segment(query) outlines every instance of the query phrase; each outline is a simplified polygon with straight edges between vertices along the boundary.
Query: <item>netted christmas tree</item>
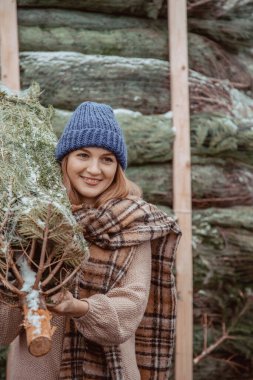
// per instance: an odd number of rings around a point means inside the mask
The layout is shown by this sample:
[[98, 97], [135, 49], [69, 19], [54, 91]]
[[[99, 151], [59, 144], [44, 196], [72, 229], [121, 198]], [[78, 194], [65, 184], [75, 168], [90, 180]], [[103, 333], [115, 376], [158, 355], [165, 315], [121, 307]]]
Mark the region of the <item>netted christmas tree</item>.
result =
[[0, 92], [0, 248], [0, 301], [16, 306], [22, 306], [24, 314], [24, 323], [27, 333], [29, 351], [36, 356], [44, 355], [50, 349], [53, 330], [50, 325], [51, 315], [46, 307], [46, 303], [51, 295], [63, 288], [69, 288], [75, 275], [81, 267], [88, 255], [87, 245], [83, 237], [82, 232], [71, 212], [71, 207], [64, 187], [61, 181], [60, 167], [54, 156], [55, 147], [57, 140], [51, 126], [52, 109], [42, 107], [38, 100], [39, 88], [34, 84], [23, 96], [13, 96]]

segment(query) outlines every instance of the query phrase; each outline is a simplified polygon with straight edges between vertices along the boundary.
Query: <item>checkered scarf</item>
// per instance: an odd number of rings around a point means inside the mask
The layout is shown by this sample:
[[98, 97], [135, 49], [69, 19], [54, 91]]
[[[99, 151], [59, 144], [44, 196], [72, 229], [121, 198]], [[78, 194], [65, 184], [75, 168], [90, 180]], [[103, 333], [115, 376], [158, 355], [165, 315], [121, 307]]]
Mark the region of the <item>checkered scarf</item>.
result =
[[[131, 255], [135, 251], [134, 247], [146, 241], [151, 241], [152, 263], [151, 286], [148, 304], [143, 318], [136, 332], [136, 357], [142, 380], [164, 380], [168, 378], [174, 345], [176, 310], [176, 294], [174, 278], [172, 271], [176, 249], [181, 235], [180, 229], [174, 220], [154, 206], [142, 200], [122, 199], [114, 199], [107, 202], [104, 206], [97, 209], [83, 208], [75, 212], [76, 219], [82, 225], [85, 237], [88, 241], [105, 250], [115, 251], [119, 252], [115, 262], [108, 258], [106, 267], [113, 266], [117, 268], [116, 275], [114, 270], [109, 271], [115, 275], [107, 281], [108, 285], [104, 292], [108, 291], [117, 285], [131, 263]], [[81, 360], [83, 348], [73, 326], [67, 333], [74, 336], [72, 347], [68, 347], [65, 351], [67, 359], [63, 358], [62, 369], [70, 363], [73, 369], [71, 378], [80, 379], [85, 378], [77, 368]], [[104, 347], [107, 368], [110, 373], [106, 378], [116, 380], [124, 380], [118, 346], [113, 347]], [[67, 380], [66, 374], [59, 377]], [[85, 282], [81, 287], [85, 288]]]

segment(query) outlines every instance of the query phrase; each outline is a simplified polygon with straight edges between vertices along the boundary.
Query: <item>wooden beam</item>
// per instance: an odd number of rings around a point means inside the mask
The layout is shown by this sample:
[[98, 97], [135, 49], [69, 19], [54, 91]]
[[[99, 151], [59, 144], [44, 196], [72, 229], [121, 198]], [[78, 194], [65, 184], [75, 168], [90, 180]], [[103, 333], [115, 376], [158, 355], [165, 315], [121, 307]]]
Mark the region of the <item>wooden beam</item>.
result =
[[18, 35], [17, 18], [17, 13], [16, 0], [0, 0], [0, 55], [1, 59], [0, 63], [1, 67], [1, 81], [9, 88], [15, 91], [19, 91], [20, 89], [19, 59]]
[[171, 107], [173, 115], [173, 123], [176, 133], [174, 145], [173, 160], [173, 208], [183, 233], [177, 253], [176, 266], [178, 299], [176, 337], [176, 357], [175, 380], [192, 380], [193, 376], [193, 340], [192, 271], [192, 220], [191, 197], [191, 178], [190, 133], [189, 98], [188, 81], [188, 54], [187, 31], [187, 13], [186, 0], [168, 0], [169, 40], [170, 61], [171, 73]]

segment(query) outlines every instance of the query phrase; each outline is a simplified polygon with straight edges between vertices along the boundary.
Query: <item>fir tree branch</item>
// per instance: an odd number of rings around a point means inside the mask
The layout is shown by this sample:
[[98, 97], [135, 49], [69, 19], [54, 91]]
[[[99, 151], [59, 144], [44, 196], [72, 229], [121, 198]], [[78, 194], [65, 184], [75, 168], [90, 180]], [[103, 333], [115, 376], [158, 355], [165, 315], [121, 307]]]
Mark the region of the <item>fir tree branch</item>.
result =
[[[201, 352], [198, 356], [194, 358], [193, 363], [196, 364], [197, 364], [206, 357], [223, 343], [224, 341], [229, 340], [236, 339], [235, 337], [228, 335], [226, 331], [223, 331], [223, 335], [219, 338], [218, 337], [217, 341], [212, 344], [207, 348]], [[224, 330], [224, 327], [223, 328]]]
[[2, 232], [9, 219], [9, 217], [11, 213], [11, 206], [15, 201], [15, 199], [12, 199], [8, 202], [7, 207], [7, 211], [6, 211], [2, 222], [0, 228], [0, 233]]
[[30, 253], [29, 255], [23, 246], [21, 241], [20, 243], [22, 250], [23, 253], [26, 257], [28, 262], [32, 264], [33, 264], [37, 269], [38, 267], [37, 263], [33, 260], [32, 254], [30, 257]]
[[240, 312], [235, 318], [232, 322], [231, 326], [228, 328], [228, 332], [230, 332], [236, 325], [239, 321], [242, 316], [247, 312], [249, 308], [252, 303], [252, 300], [249, 298], [248, 297], [244, 306]]
[[192, 4], [188, 4], [187, 7], [187, 11], [190, 11], [197, 7], [210, 3], [213, 0], [199, 0]]
[[29, 257], [30, 261], [34, 261], [33, 260], [35, 254], [36, 246], [37, 239], [33, 238], [35, 239], [32, 239], [31, 249], [30, 250]]
[[207, 317], [205, 313], [204, 318], [204, 347], [203, 351], [199, 355], [194, 358], [193, 363], [197, 364], [206, 357], [225, 341], [228, 340], [237, 339], [237, 338], [231, 335], [229, 335], [229, 333], [236, 325], [240, 319], [247, 311], [251, 303], [251, 299], [247, 299], [246, 303], [245, 304], [240, 312], [233, 321], [231, 325], [227, 330], [225, 324], [226, 323], [222, 323], [222, 336], [215, 342], [208, 347], [207, 346]]
[[60, 289], [68, 282], [69, 282], [80, 269], [82, 265], [82, 263], [78, 265], [71, 274], [64, 279], [60, 284], [42, 293], [46, 296], [49, 296], [56, 292]]
[[13, 292], [13, 293], [19, 295], [17, 296], [22, 296], [25, 294], [22, 291], [17, 288], [7, 280], [6, 280], [4, 276], [0, 273], [0, 279], [4, 286]]
[[15, 276], [21, 288], [22, 286], [24, 282], [24, 281], [13, 259], [13, 251], [10, 251], [9, 257], [8, 259], [10, 268], [12, 269], [13, 273]]
[[238, 373], [239, 373], [243, 370], [247, 371], [247, 367], [239, 363], [232, 360], [236, 355], [235, 353], [228, 358], [215, 358], [216, 361], [224, 362], [228, 365], [235, 371]]
[[63, 264], [65, 258], [67, 254], [67, 252], [65, 251], [62, 256], [61, 258], [55, 266], [54, 268], [48, 276], [42, 283], [42, 287], [45, 287], [51, 280], [59, 270]]
[[50, 205], [49, 203], [47, 212], [46, 225], [44, 231], [43, 241], [40, 259], [38, 271], [37, 273], [35, 282], [33, 288], [37, 290], [39, 288], [39, 284], [44, 270], [44, 266], [46, 254], [47, 245], [48, 241], [49, 226], [49, 222], [51, 214], [51, 203]]
[[207, 344], [208, 328], [208, 320], [206, 312], [204, 315], [203, 330], [204, 339], [203, 342], [203, 350], [204, 352], [207, 348]]
[[44, 266], [45, 269], [51, 266], [52, 259], [55, 257], [55, 248], [57, 247], [53, 247], [53, 248], [49, 255], [48, 256], [47, 260]]

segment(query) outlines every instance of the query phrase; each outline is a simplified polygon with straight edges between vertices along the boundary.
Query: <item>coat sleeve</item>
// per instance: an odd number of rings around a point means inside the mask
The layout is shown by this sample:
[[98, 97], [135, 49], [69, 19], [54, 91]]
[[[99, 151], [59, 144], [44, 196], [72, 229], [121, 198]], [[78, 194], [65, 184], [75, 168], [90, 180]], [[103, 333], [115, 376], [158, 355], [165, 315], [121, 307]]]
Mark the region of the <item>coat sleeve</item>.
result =
[[74, 320], [78, 329], [83, 335], [86, 338], [102, 345], [117, 345], [125, 342], [134, 334], [143, 317], [147, 304], [150, 286], [151, 274], [151, 249], [149, 241], [138, 246], [131, 264], [124, 278], [119, 286], [114, 288], [106, 294], [97, 294], [85, 299], [89, 304], [89, 311], [82, 317]]
[[4, 303], [0, 302], [0, 345], [9, 345], [16, 337], [19, 333], [22, 327], [21, 328], [22, 320], [22, 314], [20, 309], [12, 307]]

